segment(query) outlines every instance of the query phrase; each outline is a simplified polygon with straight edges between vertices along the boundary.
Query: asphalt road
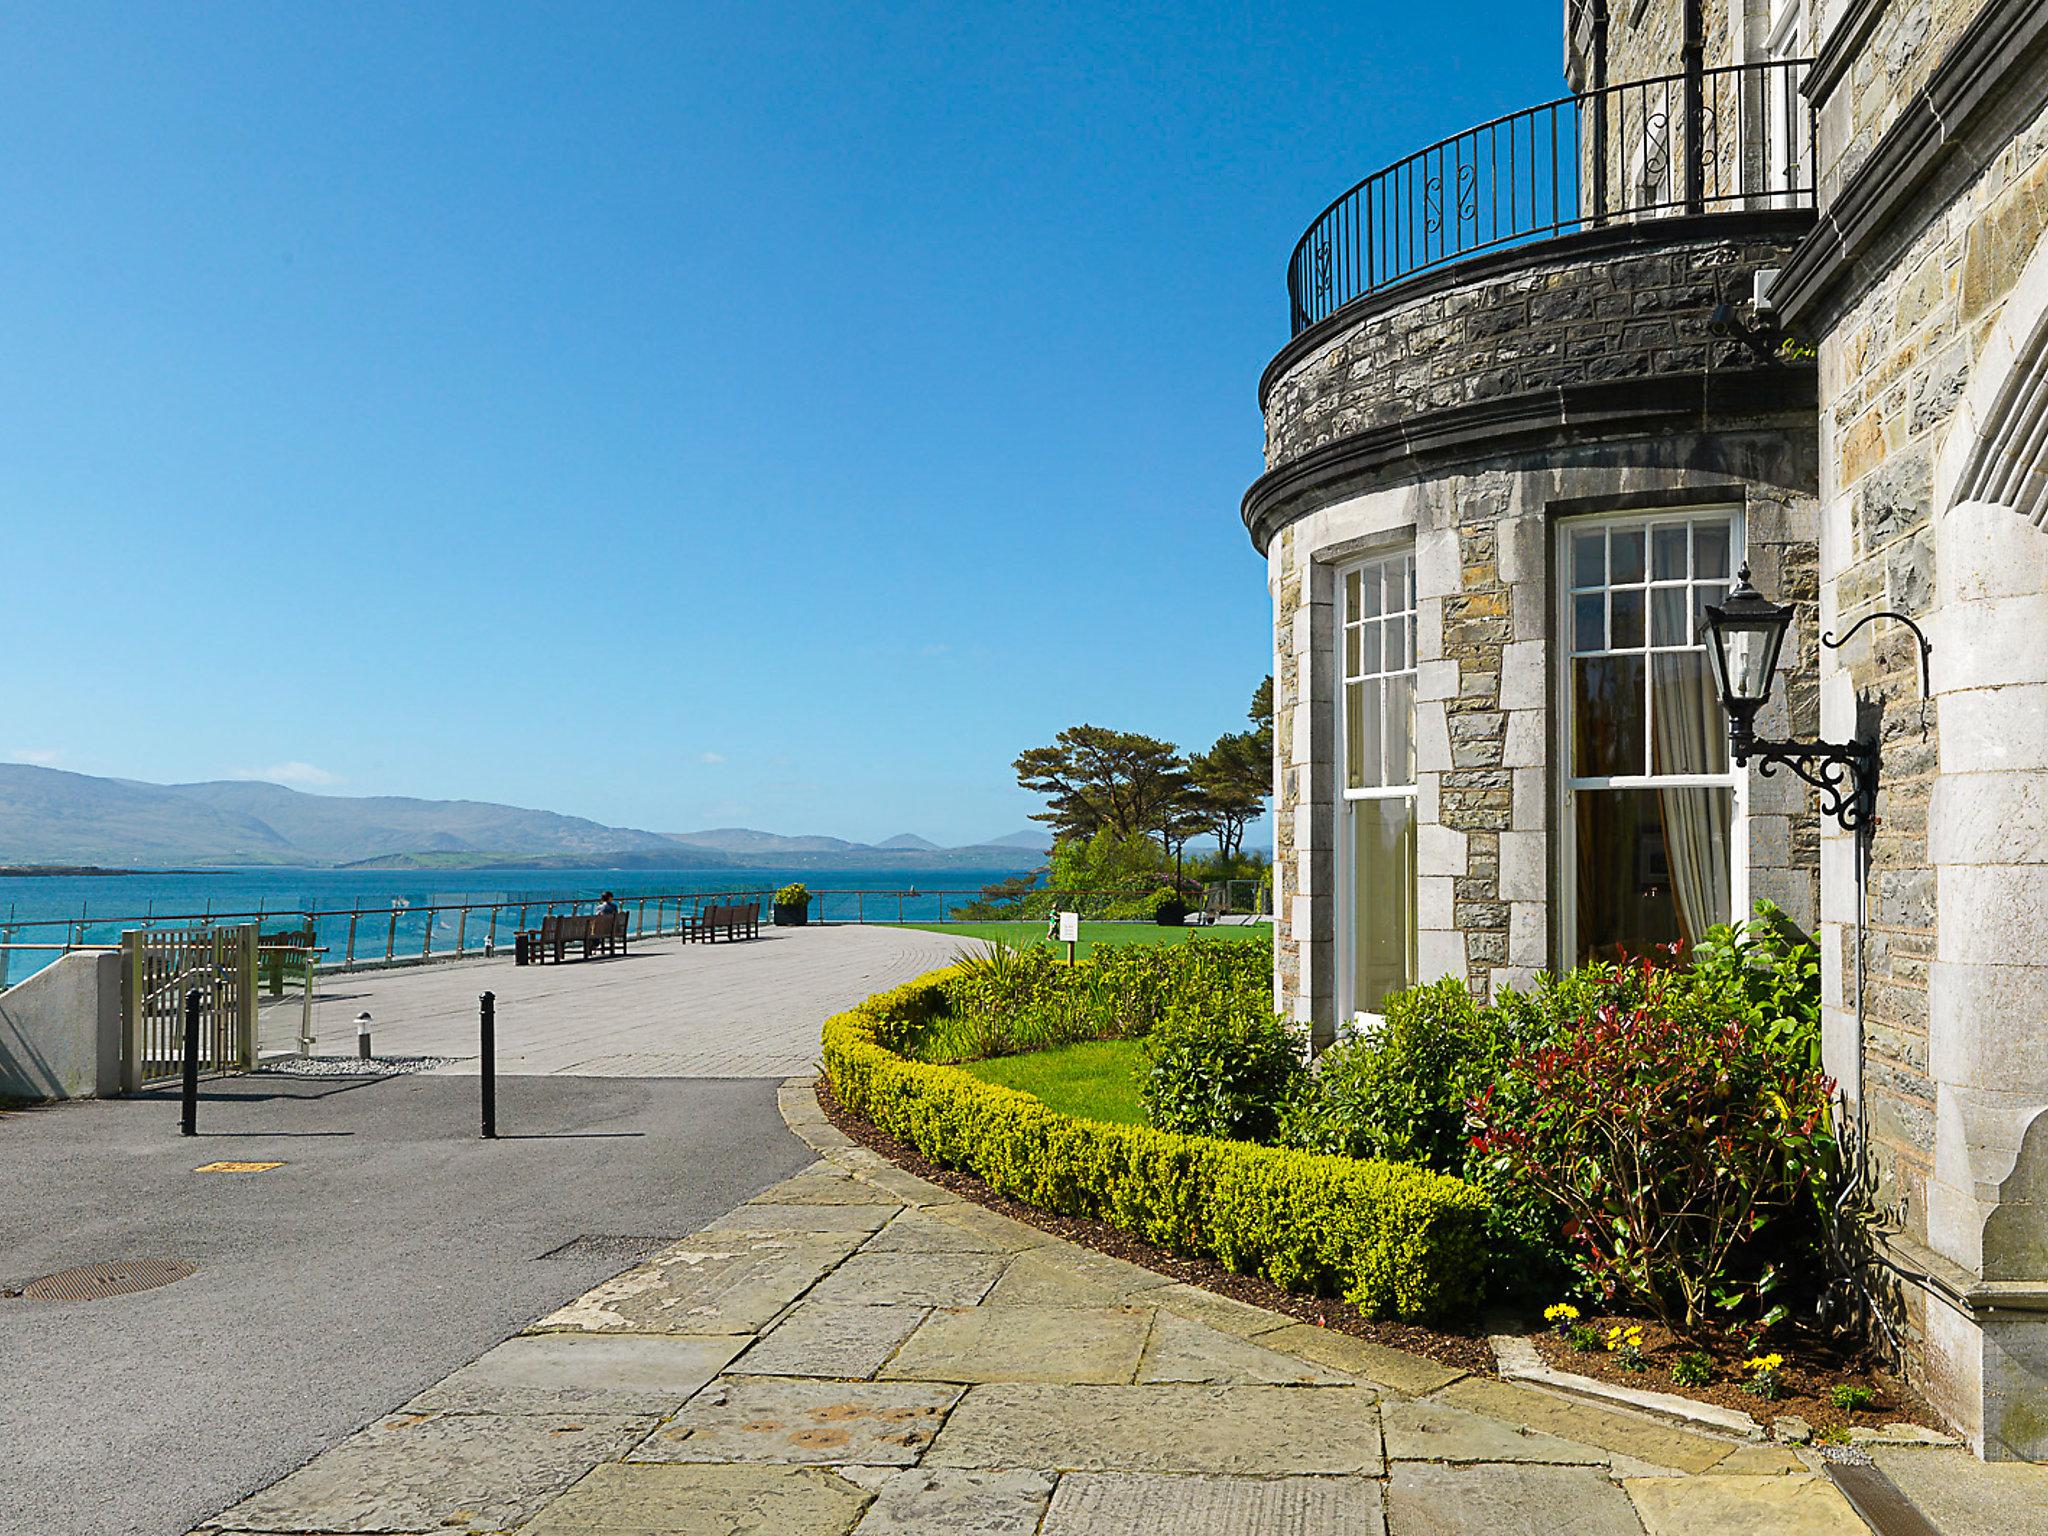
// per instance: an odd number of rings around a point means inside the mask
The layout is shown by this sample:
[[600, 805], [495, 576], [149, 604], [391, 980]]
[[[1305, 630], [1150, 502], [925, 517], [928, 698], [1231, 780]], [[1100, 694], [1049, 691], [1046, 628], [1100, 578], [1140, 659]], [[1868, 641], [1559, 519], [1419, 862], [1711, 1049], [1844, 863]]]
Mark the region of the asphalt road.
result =
[[[179, 1536], [633, 1260], [630, 1253], [547, 1259], [540, 1256], [586, 1234], [668, 1239], [686, 1234], [811, 1160], [779, 1118], [774, 1080], [526, 1077], [499, 1080], [500, 1141], [478, 1139], [476, 1079], [441, 1076], [328, 1080], [260, 1076], [207, 1083], [198, 1139], [179, 1138], [175, 1096], [88, 1102], [0, 1114], [0, 1288], [78, 1264], [164, 1256], [197, 1265], [194, 1275], [157, 1290], [86, 1303], [0, 1298], [0, 1531], [9, 1536]], [[211, 1160], [284, 1161], [268, 1173], [194, 1173]]]

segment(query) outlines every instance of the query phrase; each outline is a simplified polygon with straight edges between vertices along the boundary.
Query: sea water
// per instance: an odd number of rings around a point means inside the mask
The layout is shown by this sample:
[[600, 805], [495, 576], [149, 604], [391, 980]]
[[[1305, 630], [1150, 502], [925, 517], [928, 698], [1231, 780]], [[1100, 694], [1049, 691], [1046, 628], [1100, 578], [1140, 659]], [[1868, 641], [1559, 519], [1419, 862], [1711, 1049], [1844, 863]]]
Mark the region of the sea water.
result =
[[[299, 928], [310, 913], [329, 965], [343, 960], [354, 912], [356, 959], [419, 955], [431, 937], [433, 953], [453, 952], [459, 935], [465, 948], [480, 950], [491, 932], [489, 913], [473, 910], [465, 924], [459, 909], [500, 903], [526, 903], [532, 923], [549, 907], [591, 902], [608, 889], [636, 919], [643, 897], [650, 931], [659, 912], [665, 927], [674, 924], [676, 897], [732, 896], [762, 900], [764, 921], [775, 891], [787, 883], [804, 883], [814, 894], [809, 913], [813, 921], [939, 922], [992, 883], [1013, 877], [1015, 870], [945, 869], [756, 868], [657, 870], [348, 870], [259, 868], [0, 878], [0, 925], [19, 944], [110, 944], [126, 929], [201, 921], [261, 921], [266, 932]], [[7, 981], [16, 982], [57, 957], [58, 950], [16, 950], [8, 955]], [[519, 912], [499, 911], [495, 936], [508, 948]]]

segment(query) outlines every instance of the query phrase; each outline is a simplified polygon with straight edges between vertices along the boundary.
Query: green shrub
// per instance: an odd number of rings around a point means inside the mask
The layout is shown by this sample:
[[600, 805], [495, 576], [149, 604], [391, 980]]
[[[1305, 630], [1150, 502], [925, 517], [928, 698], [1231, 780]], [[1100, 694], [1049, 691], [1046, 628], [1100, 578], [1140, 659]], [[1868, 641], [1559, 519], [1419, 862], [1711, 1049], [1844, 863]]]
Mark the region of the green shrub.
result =
[[1674, 1360], [1670, 1368], [1670, 1376], [1674, 1383], [1687, 1386], [1703, 1386], [1712, 1380], [1712, 1365], [1709, 1355], [1699, 1351], [1690, 1351], [1681, 1354]]
[[784, 886], [776, 892], [774, 900], [776, 905], [807, 907], [812, 896], [806, 885], [800, 882], [794, 882]]
[[1846, 1383], [1838, 1383], [1829, 1389], [1828, 1400], [1833, 1407], [1844, 1412], [1865, 1411], [1875, 1404], [1875, 1394], [1869, 1387]]
[[895, 1041], [895, 1048], [932, 1060], [961, 1060], [1086, 1041], [1148, 1036], [1170, 998], [1187, 1014], [1213, 1018], [1243, 1007], [1271, 1011], [1271, 943], [1194, 936], [1179, 945], [1105, 945], [1074, 966], [1043, 945], [1020, 949], [999, 942], [965, 949], [945, 984], [945, 1017], [920, 1036]]
[[1282, 1107], [1303, 1071], [1299, 1046], [1284, 1022], [1266, 1006], [1232, 1006], [1217, 1014], [1196, 1001], [1171, 1001], [1147, 1041], [1143, 1094], [1152, 1124], [1161, 1130], [1250, 1141], [1270, 1141]]
[[1286, 1287], [1343, 1296], [1367, 1316], [1436, 1319], [1467, 1313], [1480, 1299], [1486, 1199], [1461, 1181], [1404, 1165], [1348, 1159], [1072, 1118], [1056, 1113], [1032, 1097], [977, 1080], [957, 1068], [906, 1059], [880, 1042], [916, 1034], [944, 1009], [950, 974], [940, 972], [871, 999], [823, 1026], [823, 1067], [840, 1102], [942, 1166], [970, 1171], [998, 1192], [1057, 1214], [1104, 1220], [1173, 1252], [1213, 1255], [1237, 1272], [1260, 1274]]

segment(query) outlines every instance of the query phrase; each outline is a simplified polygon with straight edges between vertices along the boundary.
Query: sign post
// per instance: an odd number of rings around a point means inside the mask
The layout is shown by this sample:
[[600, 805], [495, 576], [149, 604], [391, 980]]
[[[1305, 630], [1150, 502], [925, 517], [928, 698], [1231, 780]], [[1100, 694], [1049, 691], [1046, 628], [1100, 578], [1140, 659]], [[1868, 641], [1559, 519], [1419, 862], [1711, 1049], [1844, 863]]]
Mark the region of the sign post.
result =
[[1057, 914], [1057, 938], [1068, 945], [1068, 962], [1071, 967], [1076, 962], [1076, 948], [1078, 940], [1079, 912], [1063, 911]]

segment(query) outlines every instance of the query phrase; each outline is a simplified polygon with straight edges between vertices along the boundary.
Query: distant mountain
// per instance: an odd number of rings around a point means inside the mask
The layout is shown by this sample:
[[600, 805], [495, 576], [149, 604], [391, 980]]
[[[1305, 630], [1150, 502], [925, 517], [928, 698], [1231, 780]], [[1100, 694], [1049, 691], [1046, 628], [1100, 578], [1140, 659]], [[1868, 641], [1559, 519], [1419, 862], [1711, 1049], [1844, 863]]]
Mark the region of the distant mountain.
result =
[[1050, 852], [1053, 840], [1049, 831], [1035, 827], [1025, 829], [999, 837], [989, 839], [979, 846], [1030, 850], [1042, 853]]
[[893, 850], [927, 852], [941, 851], [939, 845], [914, 833], [902, 833], [871, 846], [880, 850]]
[[788, 836], [744, 828], [719, 828], [696, 832], [663, 834], [669, 840], [689, 846], [711, 849], [721, 852], [743, 854], [826, 853], [852, 850], [865, 846], [842, 839], [820, 835]]
[[0, 864], [166, 866], [272, 865], [305, 867], [679, 869], [702, 868], [868, 868], [907, 871], [958, 869], [1008, 870], [1035, 867], [1043, 854], [1006, 843], [946, 850], [907, 832], [874, 847], [828, 836], [791, 836], [734, 828], [670, 835], [489, 802], [311, 794], [256, 780], [167, 785], [90, 776], [30, 765], [0, 763]]

